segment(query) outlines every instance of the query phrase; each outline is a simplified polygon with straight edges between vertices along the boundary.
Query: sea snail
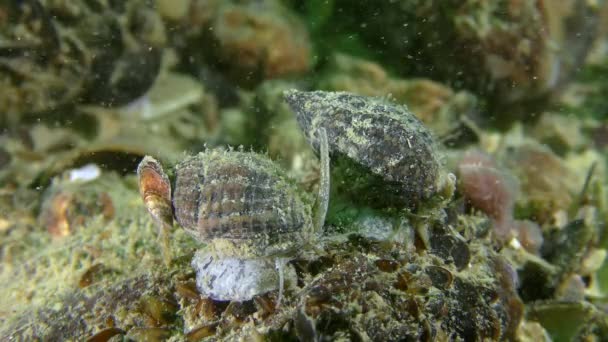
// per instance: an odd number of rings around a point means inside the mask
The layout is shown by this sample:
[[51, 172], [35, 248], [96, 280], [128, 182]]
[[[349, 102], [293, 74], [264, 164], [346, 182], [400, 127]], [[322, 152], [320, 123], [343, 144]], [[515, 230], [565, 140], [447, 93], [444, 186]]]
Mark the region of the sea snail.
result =
[[407, 208], [418, 211], [439, 207], [452, 196], [455, 184], [455, 176], [445, 171], [442, 165], [440, 152], [431, 133], [407, 107], [389, 102], [381, 98], [365, 97], [345, 92], [307, 91], [289, 90], [284, 93], [284, 98], [295, 113], [300, 127], [315, 151], [319, 154], [320, 144], [316, 131], [323, 128], [327, 134], [329, 152], [332, 164], [332, 183], [337, 193], [348, 196], [356, 202], [376, 208]]
[[279, 289], [279, 301], [282, 296], [284, 274], [288, 279], [295, 277], [295, 271], [286, 263], [308, 246], [312, 246], [320, 234], [325, 218], [329, 194], [329, 159], [327, 149], [327, 137], [324, 130], [319, 130], [317, 139], [321, 142], [321, 177], [318, 196], [315, 201], [301, 191], [270, 158], [257, 153], [231, 150], [209, 150], [187, 158], [176, 166], [172, 192], [172, 186], [160, 163], [147, 155], [138, 166], [139, 189], [148, 211], [159, 224], [165, 240], [164, 249], [166, 259], [170, 260], [167, 241], [169, 229], [173, 226], [173, 217], [192, 237], [207, 245], [195, 254], [191, 263], [197, 274], [197, 287], [201, 294], [216, 300], [246, 301], [257, 295]]

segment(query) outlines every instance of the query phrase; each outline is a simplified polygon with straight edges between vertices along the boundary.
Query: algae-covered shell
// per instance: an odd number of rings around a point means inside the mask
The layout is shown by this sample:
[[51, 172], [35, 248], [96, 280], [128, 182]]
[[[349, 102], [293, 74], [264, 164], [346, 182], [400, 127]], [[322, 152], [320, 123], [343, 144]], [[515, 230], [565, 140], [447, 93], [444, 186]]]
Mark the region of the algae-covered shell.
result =
[[436, 144], [428, 129], [404, 106], [396, 105], [378, 98], [365, 97], [343, 92], [326, 92], [322, 91], [306, 92], [291, 90], [285, 93], [285, 98], [295, 112], [302, 130], [317, 152], [319, 145], [315, 132], [320, 128], [326, 128], [333, 169], [332, 175], [334, 184], [339, 187], [343, 184], [344, 188], [339, 191], [353, 194], [355, 199], [373, 206], [397, 206], [418, 207], [419, 203], [430, 199], [445, 188], [445, 179], [453, 183], [452, 177], [445, 178]]
[[173, 196], [174, 215], [179, 224], [196, 238], [204, 242], [213, 242], [213, 246], [224, 255], [237, 255], [241, 257], [248, 255], [264, 256], [291, 253], [306, 242], [312, 231], [311, 206], [307, 204], [294, 183], [266, 156], [250, 152], [214, 150], [200, 153], [185, 160], [176, 166], [175, 185]]

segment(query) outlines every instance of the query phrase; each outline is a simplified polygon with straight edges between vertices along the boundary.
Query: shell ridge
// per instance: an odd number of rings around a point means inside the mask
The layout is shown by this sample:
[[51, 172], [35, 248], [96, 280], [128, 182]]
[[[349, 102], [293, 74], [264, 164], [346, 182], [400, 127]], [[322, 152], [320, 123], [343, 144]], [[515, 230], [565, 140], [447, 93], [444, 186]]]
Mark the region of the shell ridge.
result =
[[204, 175], [204, 170], [200, 170], [197, 172], [198, 180], [198, 184], [196, 185], [197, 191], [196, 206], [194, 212], [193, 222], [199, 222], [199, 218], [202, 200], [203, 194], [203, 190], [205, 178]]

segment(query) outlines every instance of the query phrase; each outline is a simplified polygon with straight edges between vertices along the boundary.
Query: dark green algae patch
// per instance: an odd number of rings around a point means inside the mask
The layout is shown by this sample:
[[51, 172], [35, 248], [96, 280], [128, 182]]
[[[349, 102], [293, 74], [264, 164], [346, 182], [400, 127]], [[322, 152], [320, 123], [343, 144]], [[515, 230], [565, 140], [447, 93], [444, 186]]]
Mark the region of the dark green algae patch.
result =
[[[607, 295], [608, 280], [606, 223], [608, 219], [606, 99], [606, 2], [499, 1], [490, 3], [401, 0], [355, 4], [349, 1], [157, 1], [154, 5], [144, 1], [115, 2], [83, 1], [72, 2], [24, 1], [0, 5], [9, 20], [0, 26], [0, 35], [6, 43], [0, 50], [0, 168], [0, 340], [123, 340], [379, 340], [602, 340], [608, 337]], [[289, 173], [303, 193], [316, 194], [319, 175], [313, 126], [343, 123], [352, 130], [356, 107], [344, 112], [344, 120], [320, 120], [303, 126], [282, 94], [293, 89], [328, 92], [314, 101], [319, 111], [335, 112], [337, 107], [326, 98], [340, 94], [396, 109], [430, 136], [421, 142], [433, 151], [411, 156], [428, 177], [406, 176], [410, 186], [404, 188], [377, 168], [409, 143], [401, 140], [388, 148], [379, 137], [389, 136], [393, 125], [380, 119], [372, 125], [379, 132], [369, 137], [363, 128], [352, 136], [365, 138], [362, 144], [336, 143], [333, 150], [330, 207], [322, 238], [314, 249], [291, 260], [297, 282], [286, 288], [279, 307], [276, 291], [240, 303], [214, 301], [199, 294], [190, 261], [201, 245], [175, 225], [170, 240], [173, 262], [165, 267], [156, 224], [147, 213], [138, 192], [135, 167], [143, 155], [153, 155], [169, 167], [206, 148], [236, 146], [268, 155]], [[465, 187], [458, 169], [468, 152], [481, 158], [473, 164], [507, 188], [479, 182], [476, 188]], [[444, 172], [458, 175], [454, 196], [437, 197]], [[497, 223], [509, 222], [508, 235], [497, 238]], [[481, 193], [494, 201], [490, 207], [475, 201]], [[336, 141], [347, 131], [336, 131]], [[370, 140], [380, 142], [369, 150]]]

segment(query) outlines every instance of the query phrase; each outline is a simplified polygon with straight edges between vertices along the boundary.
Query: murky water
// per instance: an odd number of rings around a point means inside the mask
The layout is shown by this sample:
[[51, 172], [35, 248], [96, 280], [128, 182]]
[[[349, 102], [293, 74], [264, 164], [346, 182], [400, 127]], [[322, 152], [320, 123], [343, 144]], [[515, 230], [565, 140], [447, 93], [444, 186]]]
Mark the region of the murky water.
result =
[[0, 290], [0, 337], [21, 340], [230, 340], [248, 338], [271, 340], [550, 340], [606, 339], [608, 275], [606, 266], [608, 106], [608, 4], [604, 1], [509, 1], [181, 0], [79, 1], [0, 1]]

